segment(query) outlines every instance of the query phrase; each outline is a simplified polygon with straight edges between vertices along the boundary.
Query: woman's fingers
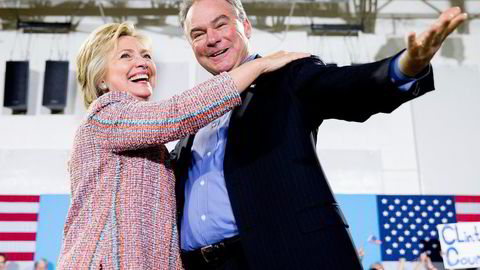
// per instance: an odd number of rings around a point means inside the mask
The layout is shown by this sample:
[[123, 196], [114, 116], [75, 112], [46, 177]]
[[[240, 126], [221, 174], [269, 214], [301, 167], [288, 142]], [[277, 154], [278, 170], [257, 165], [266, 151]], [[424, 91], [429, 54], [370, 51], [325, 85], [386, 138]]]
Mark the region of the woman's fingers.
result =
[[312, 54], [301, 52], [294, 52], [278, 51], [265, 57], [263, 59], [267, 62], [265, 64], [265, 68], [264, 72], [270, 72], [278, 69], [295, 60], [296, 60], [310, 56]]

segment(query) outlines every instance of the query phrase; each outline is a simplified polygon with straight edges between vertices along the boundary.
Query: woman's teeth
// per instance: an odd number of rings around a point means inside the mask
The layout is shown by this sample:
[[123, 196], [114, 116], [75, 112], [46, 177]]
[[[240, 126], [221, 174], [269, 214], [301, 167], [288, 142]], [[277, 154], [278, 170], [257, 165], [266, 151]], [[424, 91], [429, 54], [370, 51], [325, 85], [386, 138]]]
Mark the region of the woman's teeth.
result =
[[148, 80], [148, 75], [146, 74], [138, 74], [134, 76], [133, 76], [130, 78], [128, 79], [131, 81], [136, 81], [141, 80], [143, 79]]

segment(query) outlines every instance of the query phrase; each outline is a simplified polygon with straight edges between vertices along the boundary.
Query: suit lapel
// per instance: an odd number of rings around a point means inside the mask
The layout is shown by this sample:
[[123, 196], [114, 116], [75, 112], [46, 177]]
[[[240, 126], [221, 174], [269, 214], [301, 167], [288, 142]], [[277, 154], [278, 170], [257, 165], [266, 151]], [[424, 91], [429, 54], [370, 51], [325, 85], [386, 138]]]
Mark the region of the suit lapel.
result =
[[248, 106], [248, 105], [253, 97], [256, 84], [251, 84], [248, 89], [241, 94], [242, 101], [242, 105], [239, 107], [233, 110], [230, 125], [232, 124], [233, 119], [237, 120], [242, 118], [244, 113]]
[[227, 190], [229, 189], [230, 181], [229, 176], [229, 172], [234, 168], [235, 164], [233, 152], [236, 144], [240, 143], [238, 138], [239, 134], [238, 128], [239, 122], [243, 117], [250, 103], [254, 96], [255, 92], [256, 85], [255, 82], [249, 88], [241, 94], [242, 101], [242, 105], [236, 108], [232, 111], [232, 115], [230, 119], [227, 137], [227, 141], [225, 149], [224, 164], [224, 171], [225, 181], [227, 186]]
[[176, 180], [175, 185], [176, 192], [177, 210], [177, 226], [181, 227], [180, 224], [183, 213], [184, 200], [185, 200], [184, 196], [185, 184], [188, 177], [188, 167], [190, 162], [191, 156], [191, 150], [193, 142], [195, 135], [190, 135], [180, 140], [178, 144], [175, 149], [175, 156], [171, 156], [175, 162], [175, 166], [174, 167]]
[[[241, 94], [242, 101], [242, 105], [239, 107], [233, 110], [232, 115], [230, 122], [229, 129], [231, 128], [232, 122], [233, 124], [236, 120], [241, 119], [250, 102], [253, 97], [255, 88], [256, 88], [256, 82], [258, 78], [249, 86], [249, 88]], [[255, 58], [256, 59], [262, 57], [256, 53]], [[228, 141], [227, 139], [227, 143], [228, 145]]]
[[183, 174], [185, 169], [183, 165], [188, 164], [191, 154], [191, 150], [195, 135], [190, 135], [180, 140], [176, 148], [175, 152], [175, 156], [173, 156], [173, 158], [176, 162], [177, 166], [181, 166], [176, 170], [181, 174]]
[[188, 176], [188, 170], [189, 164], [191, 160], [191, 150], [195, 135], [191, 135], [182, 139], [178, 144], [175, 150], [175, 156], [171, 157], [175, 160], [175, 167], [176, 185], [178, 189], [177, 192], [177, 197], [183, 197], [183, 193], [185, 182]]

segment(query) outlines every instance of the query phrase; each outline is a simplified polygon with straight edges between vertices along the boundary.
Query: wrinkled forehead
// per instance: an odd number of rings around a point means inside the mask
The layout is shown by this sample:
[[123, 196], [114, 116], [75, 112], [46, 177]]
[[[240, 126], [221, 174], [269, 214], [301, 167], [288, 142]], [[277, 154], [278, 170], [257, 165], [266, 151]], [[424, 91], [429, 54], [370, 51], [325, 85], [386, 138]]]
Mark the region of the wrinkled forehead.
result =
[[238, 18], [237, 13], [235, 7], [225, 0], [201, 0], [199, 1], [194, 1], [192, 5], [189, 9], [186, 15], [185, 25], [188, 29], [188, 27], [194, 27], [200, 24], [206, 24], [211, 23], [221, 16], [227, 17], [231, 20], [237, 20]]

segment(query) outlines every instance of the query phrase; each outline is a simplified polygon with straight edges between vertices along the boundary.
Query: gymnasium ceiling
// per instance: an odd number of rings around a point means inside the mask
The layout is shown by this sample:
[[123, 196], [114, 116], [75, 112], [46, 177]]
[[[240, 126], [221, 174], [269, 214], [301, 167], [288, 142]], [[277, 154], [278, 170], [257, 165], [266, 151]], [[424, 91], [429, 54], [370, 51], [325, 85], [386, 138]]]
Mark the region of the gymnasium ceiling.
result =
[[[328, 25], [330, 29], [320, 28], [326, 31], [340, 30], [336, 32], [347, 34], [352, 30], [361, 30], [367, 33], [374, 32], [377, 19], [407, 20], [412, 19], [432, 19], [437, 17], [442, 10], [449, 6], [459, 6], [469, 13], [469, 20], [480, 19], [480, 6], [477, 0], [309, 0], [297, 1], [275, 0], [262, 1], [250, 0], [243, 0], [243, 5], [254, 27], [273, 31], [313, 29], [314, 22], [319, 19], [329, 19], [336, 20], [336, 23]], [[47, 23], [63, 23], [63, 32], [75, 31], [82, 20], [88, 17], [100, 17], [105, 21], [121, 21], [128, 20], [133, 21], [142, 26], [163, 26], [167, 24], [166, 17], [178, 15], [179, 1], [171, 0], [135, 0], [131, 1], [119, 0], [4, 0], [0, 2], [0, 16], [1, 30], [20, 29], [24, 31], [48, 31]], [[468, 24], [467, 22], [460, 31], [468, 34]], [[33, 28], [28, 28], [25, 23], [34, 23]], [[300, 23], [292, 18], [301, 18]], [[39, 24], [44, 27], [35, 28]], [[416, 7], [413, 11], [412, 6]]]

